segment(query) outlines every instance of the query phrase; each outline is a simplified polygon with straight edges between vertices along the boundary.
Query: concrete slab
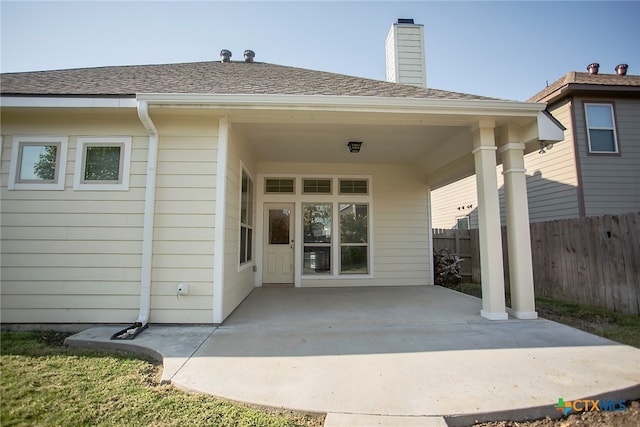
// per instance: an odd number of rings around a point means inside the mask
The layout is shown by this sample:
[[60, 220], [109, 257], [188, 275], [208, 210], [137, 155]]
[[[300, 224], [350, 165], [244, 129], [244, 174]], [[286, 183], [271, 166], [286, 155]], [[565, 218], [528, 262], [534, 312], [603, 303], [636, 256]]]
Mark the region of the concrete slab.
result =
[[[131, 343], [136, 347], [145, 347], [162, 354], [168, 374], [162, 376], [180, 387], [248, 403], [305, 411], [330, 413], [329, 421], [339, 425], [355, 415], [381, 417], [374, 422], [402, 421], [407, 425], [423, 417], [431, 421], [445, 417], [449, 425], [461, 425], [478, 420], [512, 419], [516, 420], [561, 415], [553, 407], [561, 396], [566, 401], [597, 396], [614, 400], [640, 398], [640, 350], [604, 339], [544, 319], [491, 321], [479, 317], [481, 303], [479, 299], [438, 287], [256, 289], [221, 326], [215, 328], [163, 327], [151, 326]], [[107, 330], [90, 330], [69, 340], [103, 343], [118, 327]]]
[[443, 417], [408, 417], [386, 416], [363, 415], [357, 414], [342, 414], [328, 413], [325, 419], [324, 427], [371, 427], [375, 426], [386, 427], [394, 427], [398, 426], [411, 427], [448, 427], [448, 425]]

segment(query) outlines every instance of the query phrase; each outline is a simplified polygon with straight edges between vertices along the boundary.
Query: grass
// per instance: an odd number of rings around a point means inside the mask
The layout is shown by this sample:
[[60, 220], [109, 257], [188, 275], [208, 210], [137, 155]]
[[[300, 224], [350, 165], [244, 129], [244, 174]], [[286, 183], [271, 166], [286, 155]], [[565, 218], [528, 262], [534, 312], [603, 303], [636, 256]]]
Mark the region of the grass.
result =
[[175, 426], [198, 425], [233, 426], [322, 426], [323, 417], [276, 410], [259, 409], [229, 402], [200, 394], [183, 392], [169, 385], [160, 385], [158, 381], [161, 367], [154, 363], [129, 354], [63, 347], [64, 334], [36, 332], [1, 332], [0, 377], [0, 426], [102, 426]]
[[[536, 308], [540, 317], [568, 325], [584, 331], [635, 347], [640, 349], [640, 316], [615, 312], [610, 310], [567, 302], [544, 297], [536, 297]], [[458, 290], [481, 298], [481, 284], [462, 283]], [[508, 295], [506, 305], [510, 305]]]

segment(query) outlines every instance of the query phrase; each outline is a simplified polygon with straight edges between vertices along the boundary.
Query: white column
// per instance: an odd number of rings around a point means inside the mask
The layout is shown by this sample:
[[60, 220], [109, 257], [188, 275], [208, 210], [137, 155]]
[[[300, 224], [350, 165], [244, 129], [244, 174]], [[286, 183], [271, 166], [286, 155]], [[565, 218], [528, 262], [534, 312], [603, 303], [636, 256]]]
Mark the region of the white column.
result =
[[478, 216], [481, 270], [482, 294], [482, 305], [481, 316], [491, 320], [504, 320], [508, 318], [505, 307], [502, 248], [500, 218], [496, 165], [496, 148], [494, 133], [494, 124], [490, 122], [481, 122], [478, 129], [474, 133], [474, 148], [472, 152], [474, 156], [478, 199]]
[[[517, 142], [510, 142], [499, 148], [502, 155], [503, 166], [505, 201], [507, 224], [507, 236], [509, 260], [509, 271], [512, 315], [520, 319], [536, 319], [533, 277], [526, 180], [524, 164], [524, 144]], [[510, 137], [509, 141], [515, 139]]]

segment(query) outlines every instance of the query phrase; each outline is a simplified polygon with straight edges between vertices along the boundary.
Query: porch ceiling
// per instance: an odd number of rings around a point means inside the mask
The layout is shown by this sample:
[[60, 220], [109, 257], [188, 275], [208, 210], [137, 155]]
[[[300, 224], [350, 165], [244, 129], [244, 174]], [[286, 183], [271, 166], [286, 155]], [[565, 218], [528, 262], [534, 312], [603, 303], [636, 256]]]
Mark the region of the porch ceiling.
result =
[[[470, 128], [466, 126], [444, 126], [372, 124], [282, 123], [243, 123], [237, 125], [247, 139], [251, 149], [259, 162], [307, 162], [419, 164], [429, 157], [445, 148], [452, 153], [457, 151], [460, 155], [470, 151], [472, 143]], [[347, 147], [348, 141], [361, 141], [363, 144], [360, 153], [350, 153]]]

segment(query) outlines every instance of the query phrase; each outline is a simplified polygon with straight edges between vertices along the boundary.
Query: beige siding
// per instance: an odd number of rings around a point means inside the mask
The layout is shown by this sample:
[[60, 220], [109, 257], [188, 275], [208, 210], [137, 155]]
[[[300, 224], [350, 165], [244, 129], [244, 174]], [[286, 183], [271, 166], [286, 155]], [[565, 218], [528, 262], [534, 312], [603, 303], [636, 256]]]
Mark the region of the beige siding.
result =
[[[63, 323], [124, 322], [137, 317], [139, 301], [140, 266], [147, 137], [135, 113], [111, 115], [51, 113], [21, 114], [2, 112], [2, 133], [3, 139], [1, 177], [2, 219], [2, 322]], [[13, 135], [63, 135], [69, 138], [65, 184], [64, 190], [7, 190]], [[132, 136], [132, 150], [130, 187], [129, 191], [72, 191], [77, 136]]]
[[[587, 216], [632, 212], [640, 210], [640, 142], [640, 102], [636, 99], [588, 98], [575, 100], [575, 109], [577, 136], [584, 196], [585, 212]], [[620, 155], [589, 154], [584, 108], [584, 103], [589, 101], [604, 102], [611, 102], [614, 106], [614, 110]]]
[[346, 176], [350, 175], [371, 176], [371, 187], [372, 195], [370, 213], [372, 220], [373, 233], [370, 248], [373, 264], [372, 277], [368, 278], [313, 279], [303, 278], [300, 286], [385, 286], [408, 285], [427, 285], [430, 280], [431, 257], [429, 247], [429, 226], [427, 214], [427, 192], [420, 173], [416, 169], [402, 165], [355, 165], [299, 163], [295, 164], [259, 164], [258, 168], [260, 173], [284, 176], [299, 174], [314, 174], [325, 176]]
[[[241, 268], [239, 264], [240, 218], [240, 204], [242, 168], [244, 167], [254, 182], [254, 207], [253, 218], [254, 226], [259, 221], [256, 217], [255, 206], [256, 193], [259, 188], [257, 181], [256, 166], [243, 136], [232, 127], [229, 133], [227, 174], [226, 205], [225, 267], [223, 305], [223, 318], [228, 316], [255, 287], [255, 274], [253, 270], [253, 263], [249, 263]], [[254, 241], [253, 258], [256, 254]]]
[[[159, 131], [159, 151], [158, 160], [153, 251], [152, 292], [150, 322], [163, 323], [211, 323], [213, 318], [213, 283], [216, 177], [218, 120], [183, 117], [167, 118], [154, 118]], [[189, 294], [178, 298], [176, 294], [178, 283], [189, 283]]]

